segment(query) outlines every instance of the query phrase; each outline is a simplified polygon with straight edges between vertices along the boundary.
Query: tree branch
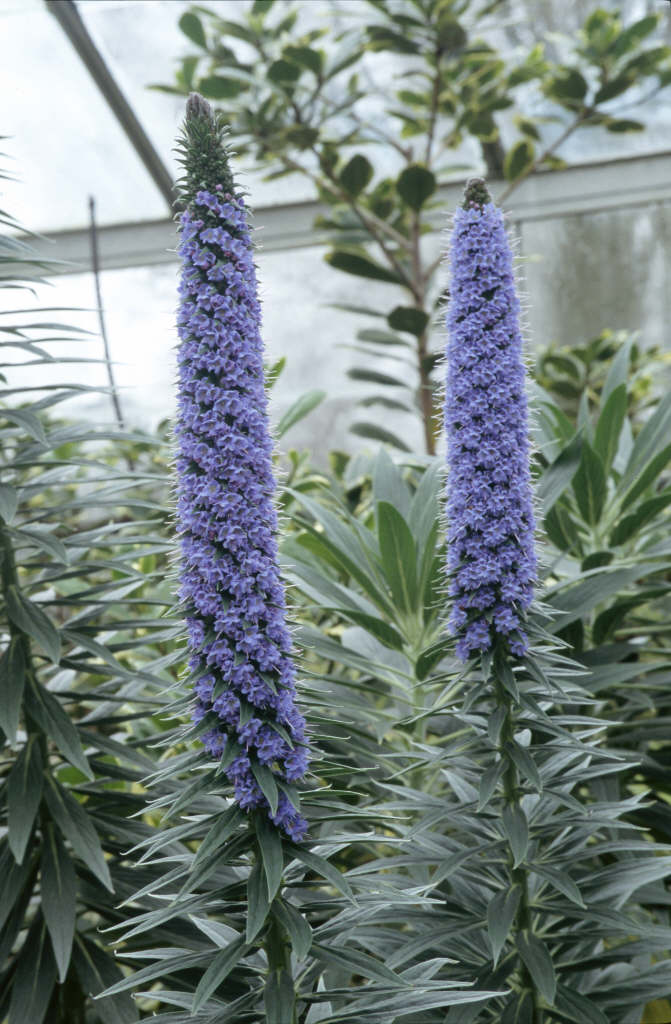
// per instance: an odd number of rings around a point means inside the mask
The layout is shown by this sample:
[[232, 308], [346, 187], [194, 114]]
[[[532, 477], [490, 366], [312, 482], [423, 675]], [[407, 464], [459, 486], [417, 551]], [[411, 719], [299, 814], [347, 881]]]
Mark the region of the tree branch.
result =
[[569, 124], [561, 135], [539, 155], [519, 177], [509, 183], [502, 193], [497, 197], [496, 202], [499, 206], [511, 195], [516, 188], [542, 165], [566, 140], [584, 121], [592, 111], [583, 108], [573, 121]]

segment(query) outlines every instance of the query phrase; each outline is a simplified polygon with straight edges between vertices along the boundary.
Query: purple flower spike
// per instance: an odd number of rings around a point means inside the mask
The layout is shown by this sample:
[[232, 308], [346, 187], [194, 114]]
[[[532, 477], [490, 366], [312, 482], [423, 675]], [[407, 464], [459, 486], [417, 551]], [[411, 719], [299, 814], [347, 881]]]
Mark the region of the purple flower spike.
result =
[[[302, 779], [308, 767], [305, 722], [295, 703], [295, 674], [286, 619], [284, 590], [277, 563], [275, 491], [264, 379], [260, 307], [246, 207], [233, 182], [224, 146], [224, 128], [200, 97], [188, 105], [182, 149], [186, 174], [181, 187], [186, 206], [181, 216], [180, 254], [182, 261], [179, 314], [179, 387], [177, 427], [178, 521], [181, 545], [181, 598], [185, 606], [189, 633], [190, 666], [196, 678], [194, 722], [204, 722], [203, 742], [211, 756], [224, 759], [225, 771], [241, 809], [261, 809], [292, 839], [301, 840], [307, 824], [290, 800], [291, 786]], [[264, 792], [271, 793], [278, 789], [277, 806], [272, 807]]]
[[447, 377], [445, 419], [448, 443], [448, 563], [452, 604], [450, 627], [457, 636], [456, 654], [463, 660], [493, 648], [498, 640], [516, 657], [525, 654], [528, 641], [523, 626], [524, 615], [532, 600], [536, 568], [524, 366], [511, 252], [501, 212], [492, 202], [482, 180], [476, 179], [467, 186], [464, 206], [456, 212], [451, 242], [451, 276], [448, 315]]

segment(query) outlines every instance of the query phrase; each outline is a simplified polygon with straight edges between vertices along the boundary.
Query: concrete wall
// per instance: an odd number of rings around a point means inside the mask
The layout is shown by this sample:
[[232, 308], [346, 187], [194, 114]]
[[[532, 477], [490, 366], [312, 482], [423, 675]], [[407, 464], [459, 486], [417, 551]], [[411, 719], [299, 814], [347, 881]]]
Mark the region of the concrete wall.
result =
[[642, 343], [669, 347], [669, 325], [671, 321], [671, 202], [657, 201], [647, 206], [534, 221], [521, 226], [522, 252], [531, 259], [525, 265], [526, 285], [530, 303], [528, 315], [532, 342], [542, 344], [555, 340], [564, 344], [586, 340], [607, 327], [641, 331]]

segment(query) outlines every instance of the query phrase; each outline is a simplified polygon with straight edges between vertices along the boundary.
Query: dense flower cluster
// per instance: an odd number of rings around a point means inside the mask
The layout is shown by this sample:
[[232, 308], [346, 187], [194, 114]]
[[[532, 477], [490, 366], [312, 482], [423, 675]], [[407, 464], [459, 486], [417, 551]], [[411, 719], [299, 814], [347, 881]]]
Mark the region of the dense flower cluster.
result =
[[493, 647], [496, 638], [502, 638], [514, 655], [523, 655], [527, 644], [521, 615], [531, 602], [536, 568], [525, 389], [525, 372], [511, 254], [502, 214], [481, 187], [467, 192], [467, 204], [456, 213], [451, 243], [451, 276], [448, 321], [447, 379], [445, 419], [448, 442], [448, 562], [452, 602], [450, 626], [457, 635], [457, 654], [464, 659]]
[[[278, 572], [273, 478], [255, 269], [244, 201], [219, 186], [198, 191], [181, 217], [181, 276], [179, 317], [179, 403], [177, 428], [178, 512], [182, 554], [181, 595], [186, 609], [197, 702], [194, 718], [201, 722], [206, 715], [215, 724], [201, 735], [207, 749], [215, 757], [225, 756], [226, 771], [241, 809], [265, 808], [273, 822], [295, 841], [303, 838], [306, 824], [287, 796], [291, 784], [304, 777], [308, 764], [304, 719], [296, 706], [290, 636], [286, 623], [284, 589]], [[270, 769], [279, 791], [279, 804], [274, 815], [258, 781]]]

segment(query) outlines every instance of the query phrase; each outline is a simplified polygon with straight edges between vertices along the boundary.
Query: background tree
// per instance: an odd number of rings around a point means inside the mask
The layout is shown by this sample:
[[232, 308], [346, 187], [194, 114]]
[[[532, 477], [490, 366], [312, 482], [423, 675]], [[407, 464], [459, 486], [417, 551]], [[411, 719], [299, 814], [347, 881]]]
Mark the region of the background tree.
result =
[[[475, 171], [485, 170], [489, 179], [507, 179], [494, 196], [503, 202], [531, 172], [561, 166], [561, 146], [576, 132], [598, 127], [611, 132], [637, 131], [643, 126], [630, 115], [631, 108], [671, 82], [670, 49], [653, 38], [661, 15], [653, 13], [627, 23], [614, 11], [592, 10], [576, 37], [567, 63], [550, 56], [541, 37], [506, 60], [489, 40], [506, 22], [508, 5], [498, 0], [364, 0], [344, 5], [330, 28], [314, 27], [307, 13], [277, 0], [255, 0], [235, 22], [197, 5], [181, 16], [179, 26], [196, 48], [182, 60], [174, 84], [157, 87], [184, 95], [194, 88], [224, 108], [238, 155], [255, 158], [271, 178], [298, 173], [310, 180], [328, 211], [315, 222], [319, 232], [332, 246], [326, 258], [334, 268], [367, 280], [388, 282], [391, 298], [387, 309], [371, 309], [364, 302], [344, 308], [368, 318], [372, 325], [357, 331], [357, 349], [366, 361], [349, 369], [352, 380], [375, 386], [362, 405], [419, 414], [426, 453], [434, 452], [437, 429], [434, 378], [439, 349], [435, 328], [436, 314], [445, 296], [437, 277], [440, 257], [426, 236], [442, 223], [440, 185], [460, 171], [454, 157], [465, 152]], [[406, 442], [376, 422], [354, 423], [353, 432], [407, 449]], [[381, 357], [399, 359], [400, 373], [381, 371], [373, 363]], [[542, 99], [543, 117], [528, 112]]]

